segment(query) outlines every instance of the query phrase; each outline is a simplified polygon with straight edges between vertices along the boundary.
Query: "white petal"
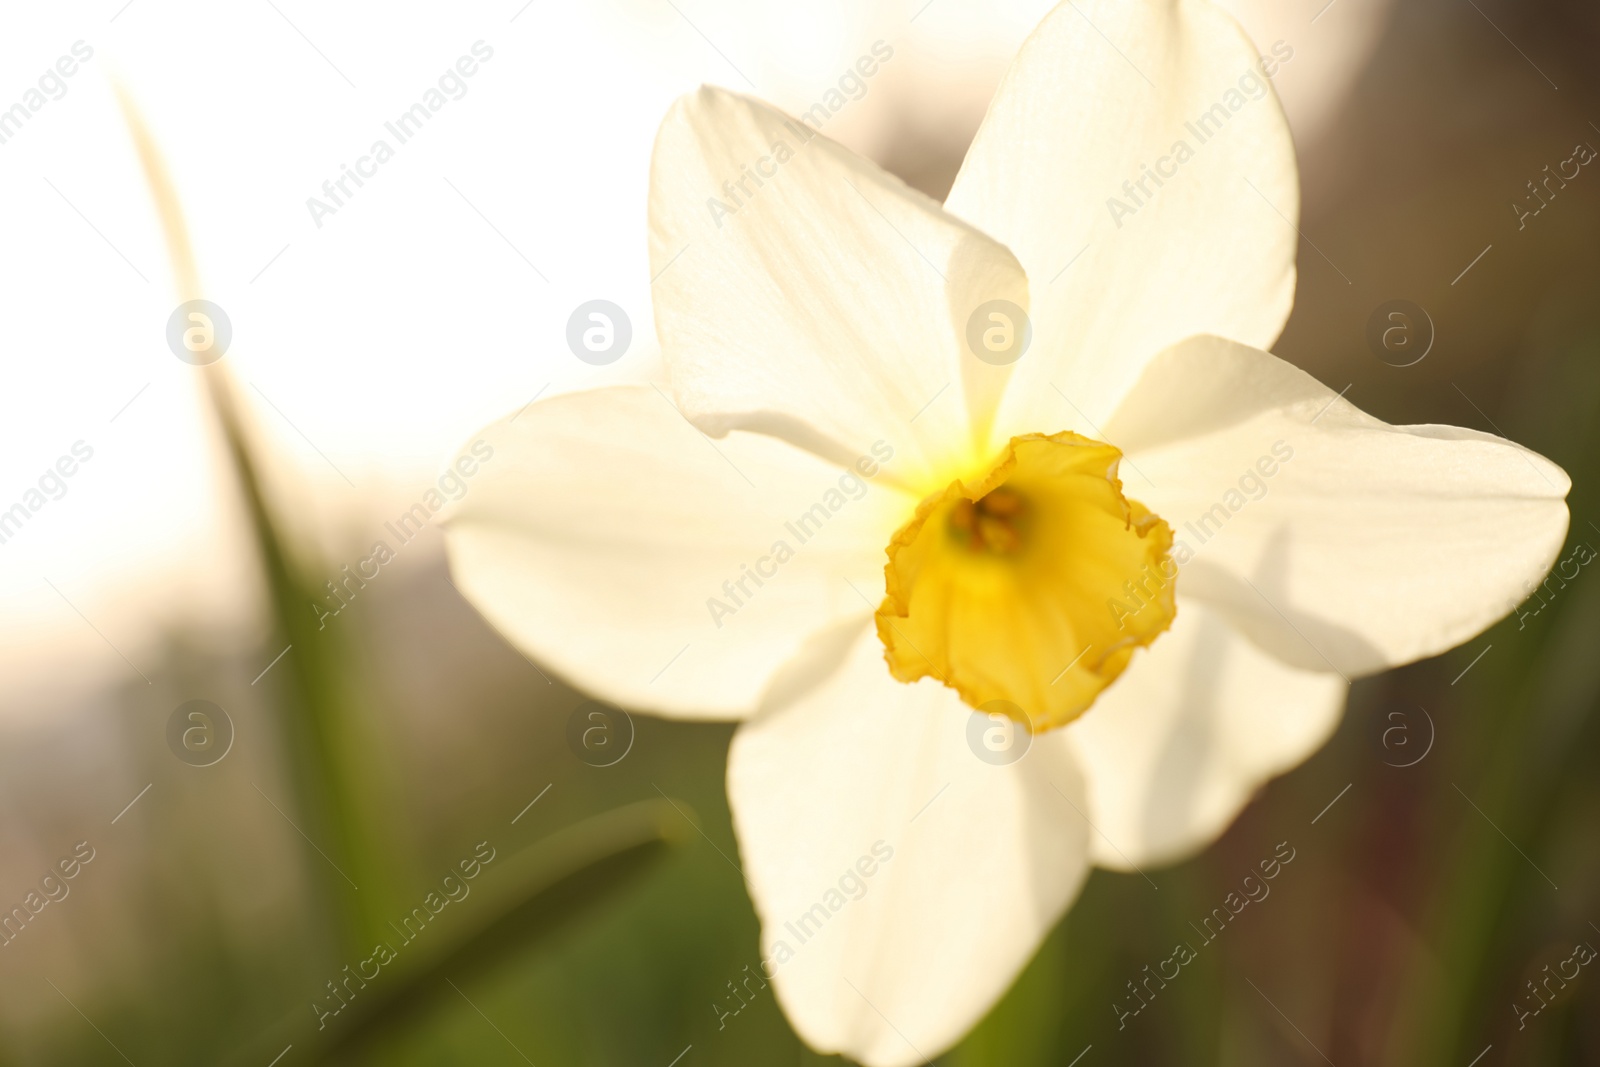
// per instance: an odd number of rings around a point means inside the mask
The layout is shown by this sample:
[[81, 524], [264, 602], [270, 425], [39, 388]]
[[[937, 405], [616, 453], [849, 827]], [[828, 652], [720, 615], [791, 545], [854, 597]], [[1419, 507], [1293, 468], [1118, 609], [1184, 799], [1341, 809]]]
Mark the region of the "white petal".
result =
[[1124, 871], [1171, 862], [1219, 837], [1261, 784], [1300, 763], [1325, 742], [1337, 725], [1347, 685], [1335, 675], [1295, 669], [1258, 650], [1204, 605], [1182, 596], [1173, 628], [1142, 653], [1084, 716], [1066, 729], [1089, 781], [1090, 813], [1097, 831], [1091, 843], [1095, 864]]
[[710, 433], [741, 427], [777, 434], [846, 463], [881, 439], [897, 450], [889, 475], [910, 484], [925, 485], [966, 460], [974, 442], [962, 384], [962, 354], [967, 321], [981, 302], [1000, 297], [1026, 307], [1026, 279], [1011, 253], [882, 170], [768, 106], [721, 90], [706, 88], [677, 102], [662, 124], [653, 157], [650, 214], [657, 326], [676, 394], [686, 413]]
[[[1228, 14], [1203, 0], [1073, 0], [1057, 7], [1026, 42], [998, 91], [947, 201], [947, 208], [1009, 246], [1031, 278], [1036, 346], [1017, 364], [997, 428], [1000, 435], [1072, 428], [1091, 436], [1156, 352], [1192, 334], [1213, 333], [1268, 348], [1282, 328], [1294, 296], [1298, 183], [1292, 141], [1278, 102], [1259, 70], [1256, 50]], [[1150, 179], [1145, 167], [1170, 173]]]
[[[554, 397], [486, 429], [481, 437], [493, 450], [446, 522], [447, 543], [455, 584], [515, 646], [582, 689], [628, 708], [692, 717], [737, 718], [751, 712], [777, 669], [797, 655], [815, 632], [871, 612], [883, 595], [883, 545], [915, 501], [773, 438], [739, 432], [713, 442], [688, 423], [655, 388], [627, 386]], [[793, 557], [778, 563], [778, 543], [786, 544]]]
[[1433, 655], [1466, 641], [1508, 613], [1545, 574], [1562, 545], [1568, 522], [1566, 473], [1543, 457], [1503, 438], [1451, 426], [1390, 426], [1366, 414], [1303, 372], [1266, 353], [1214, 338], [1195, 338], [1161, 355], [1105, 430], [1127, 454], [1127, 490], [1165, 518], [1176, 532], [1175, 558], [1194, 552], [1179, 576], [1181, 593], [1205, 600], [1265, 649], [1299, 667], [1358, 676]]
[[[813, 1048], [844, 1053], [872, 1067], [918, 1064], [948, 1048], [984, 1015], [1013, 980], [1076, 894], [1086, 873], [1087, 810], [1080, 773], [1061, 732], [1036, 738], [1019, 762], [999, 767], [980, 760], [969, 745], [968, 727], [993, 728], [932, 679], [908, 686], [891, 680], [871, 628], [855, 633], [850, 655], [842, 668], [793, 702], [740, 726], [729, 752], [728, 785], [747, 883], [762, 924], [763, 956], [790, 1022]], [[876, 851], [879, 861], [870, 877], [849, 876], [859, 862]]]
[[[1341, 0], [1338, 20], [1319, 18], [1315, 25], [1315, 39], [1307, 37], [1308, 19], [1317, 15], [1277, 0], [1218, 0], [1245, 28], [1263, 52], [1291, 56], [1274, 81], [1299, 148], [1310, 157], [1339, 136], [1337, 128], [1345, 104], [1388, 27], [1397, 0]], [[1359, 172], [1359, 164], [1346, 153], [1316, 155], [1322, 162], [1320, 181], [1339, 181], [1339, 189]], [[1309, 47], [1295, 48], [1297, 42]]]

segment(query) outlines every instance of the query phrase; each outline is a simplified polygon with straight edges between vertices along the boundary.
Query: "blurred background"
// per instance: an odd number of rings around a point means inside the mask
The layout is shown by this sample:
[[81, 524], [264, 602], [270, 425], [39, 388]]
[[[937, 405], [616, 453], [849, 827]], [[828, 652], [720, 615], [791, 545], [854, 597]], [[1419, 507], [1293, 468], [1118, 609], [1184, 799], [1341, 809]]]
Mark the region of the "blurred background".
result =
[[[316, 7], [299, 0], [97, 0], [0, 11], [0, 113], [20, 101], [28, 114], [0, 127], [0, 186], [9, 210], [0, 261], [0, 510], [25, 505], [0, 547], [0, 1064], [804, 1064], [823, 1061], [792, 1034], [768, 989], [739, 996], [733, 988], [758, 961], [757, 924], [738, 871], [722, 779], [730, 728], [602, 714], [504, 643], [450, 585], [437, 530], [390, 532], [478, 427], [540, 395], [657, 374], [644, 232], [646, 169], [653, 130], [673, 97], [709, 80], [803, 112], [880, 39], [895, 55], [827, 131], [934, 196], [944, 195], [1006, 63], [1048, 2], [652, 0]], [[1296, 133], [1304, 191], [1298, 303], [1277, 351], [1387, 422], [1444, 422], [1502, 433], [1550, 457], [1573, 475], [1567, 568], [1491, 631], [1442, 657], [1355, 684], [1339, 734], [1303, 766], [1267, 786], [1222, 840], [1186, 864], [1140, 876], [1098, 872], [1004, 1001], [941, 1065], [1308, 1064], [1600, 1064], [1600, 976], [1547, 982], [1600, 943], [1600, 580], [1581, 564], [1600, 544], [1600, 172], [1530, 190], [1583, 145], [1600, 147], [1600, 8], [1574, 0], [1231, 0], [1262, 52], [1282, 40], [1295, 50], [1275, 81]], [[204, 370], [175, 358], [166, 336], [180, 288], [115, 86], [142, 114], [182, 203], [207, 297], [226, 311], [233, 337], [223, 363]], [[1115, 1005], [1281, 841], [1295, 854], [1271, 889], [1124, 1026]], [[424, 128], [336, 202], [325, 190], [465, 55], [475, 64]], [[625, 358], [600, 369], [571, 358], [566, 318], [591, 298], [623, 307], [635, 331]], [[1403, 299], [1426, 357], [1373, 343], [1373, 317]], [[370, 988], [355, 979], [388, 929], [404, 947]], [[397, 551], [373, 578], [331, 591], [382, 540]], [[395, 925], [423, 907], [422, 933]]]

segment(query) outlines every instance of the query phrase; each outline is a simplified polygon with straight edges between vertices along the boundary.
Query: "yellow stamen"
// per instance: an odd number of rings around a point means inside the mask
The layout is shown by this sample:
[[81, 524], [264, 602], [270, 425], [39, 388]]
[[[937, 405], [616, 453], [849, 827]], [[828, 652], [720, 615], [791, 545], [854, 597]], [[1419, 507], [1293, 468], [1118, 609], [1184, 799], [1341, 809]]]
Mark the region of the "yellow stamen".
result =
[[886, 597], [875, 618], [892, 676], [907, 683], [929, 676], [942, 680], [975, 709], [1000, 700], [1018, 709], [1017, 718], [1036, 731], [1063, 725], [1082, 714], [1125, 668], [1137, 648], [1149, 645], [1174, 620], [1176, 568], [1170, 558], [1171, 528], [1136, 501], [1125, 499], [1117, 472], [1122, 453], [1113, 447], [1070, 432], [1016, 437], [988, 473], [971, 482], [957, 481], [925, 499], [887, 546]]

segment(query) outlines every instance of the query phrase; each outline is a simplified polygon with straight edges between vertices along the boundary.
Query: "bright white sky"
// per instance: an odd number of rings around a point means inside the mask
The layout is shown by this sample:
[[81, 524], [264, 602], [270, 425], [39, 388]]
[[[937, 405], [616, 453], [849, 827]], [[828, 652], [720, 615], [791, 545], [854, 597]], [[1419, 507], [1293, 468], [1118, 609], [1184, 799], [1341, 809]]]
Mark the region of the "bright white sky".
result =
[[[168, 351], [164, 329], [177, 301], [156, 216], [110, 86], [114, 76], [129, 90], [162, 148], [185, 209], [208, 296], [229, 312], [235, 339], [226, 360], [276, 456], [278, 490], [299, 525], [334, 551], [370, 544], [384, 520], [416, 500], [450, 454], [478, 428], [537, 394], [650, 375], [654, 360], [645, 235], [646, 170], [655, 126], [673, 98], [706, 80], [766, 98], [795, 113], [809, 107], [880, 37], [897, 53], [828, 132], [870, 154], [898, 123], [976, 122], [1007, 59], [1050, 3], [1039, 0], [837, 0], [805, 4], [759, 0], [519, 0], [474, 4], [315, 5], [302, 0], [94, 0], [70, 5], [18, 5], [0, 16], [0, 112], [17, 102], [81, 40], [94, 54], [0, 149], [0, 195], [9, 208], [0, 259], [0, 513], [14, 505], [80, 440], [94, 454], [0, 551], [0, 672], [138, 678], [166, 621], [200, 619], [221, 636], [252, 625], [257, 596], [236, 505], [193, 370]], [[1286, 37], [1298, 55], [1278, 81], [1304, 144], [1355, 72], [1388, 0], [1346, 0], [1316, 18], [1324, 0], [1233, 0], [1263, 45]], [[388, 131], [384, 130], [481, 39], [494, 52], [455, 98], [318, 229], [305, 203]], [[564, 345], [566, 320], [576, 305], [598, 297], [620, 304], [633, 319], [635, 344], [621, 362], [597, 369], [575, 359]]]

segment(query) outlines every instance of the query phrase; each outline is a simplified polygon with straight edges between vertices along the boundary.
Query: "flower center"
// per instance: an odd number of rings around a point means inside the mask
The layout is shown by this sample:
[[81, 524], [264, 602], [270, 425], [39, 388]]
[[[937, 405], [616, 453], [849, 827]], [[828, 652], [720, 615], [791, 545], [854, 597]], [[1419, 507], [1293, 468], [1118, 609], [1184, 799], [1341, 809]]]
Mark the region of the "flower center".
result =
[[1020, 549], [1022, 544], [1022, 527], [1027, 517], [1028, 505], [1025, 497], [1016, 490], [1001, 485], [976, 501], [964, 498], [957, 500], [949, 512], [948, 523], [952, 537], [970, 552], [986, 552], [1001, 555], [1010, 554]]
[[1175, 613], [1171, 528], [1142, 505], [1124, 497], [1117, 472], [1122, 453], [1112, 446], [1071, 433], [1014, 437], [996, 464], [978, 480], [956, 481], [925, 499], [887, 546], [886, 597], [875, 618], [892, 676], [907, 683], [931, 676], [951, 687], [973, 708], [1013, 706], [1008, 713], [1037, 732], [1063, 725], [1080, 716], [1123, 671], [1137, 648], [1147, 646], [1172, 623]]

